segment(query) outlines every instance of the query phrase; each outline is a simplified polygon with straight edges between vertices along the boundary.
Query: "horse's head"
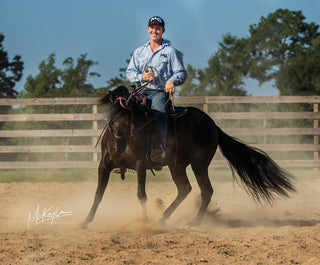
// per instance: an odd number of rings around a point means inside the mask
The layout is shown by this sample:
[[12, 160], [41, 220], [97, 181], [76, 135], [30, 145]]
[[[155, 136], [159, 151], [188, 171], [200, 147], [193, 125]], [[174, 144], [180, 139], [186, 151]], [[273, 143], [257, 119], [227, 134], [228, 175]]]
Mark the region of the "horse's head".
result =
[[128, 89], [126, 87], [122, 86], [118, 86], [117, 88], [111, 90], [110, 89], [108, 94], [102, 98], [100, 100], [100, 104], [104, 104], [108, 105], [112, 107], [113, 105], [120, 106], [125, 109], [133, 109], [136, 114], [138, 114], [135, 112], [142, 112], [144, 113], [151, 110], [151, 104], [145, 95], [136, 92], [135, 86], [131, 86], [132, 88], [132, 93], [129, 93]]
[[141, 129], [138, 128], [145, 128], [147, 105], [147, 98], [140, 94], [134, 95], [134, 93], [130, 94], [127, 88], [123, 86], [118, 87], [109, 91], [109, 93], [100, 100], [100, 103], [109, 105], [110, 108], [109, 113], [109, 126], [114, 136], [117, 140], [117, 148], [116, 148], [118, 152], [124, 152], [126, 145], [126, 141], [131, 135], [132, 137], [137, 129], [140, 133]]
[[99, 103], [108, 105], [110, 107], [109, 114], [109, 126], [113, 135], [116, 140], [116, 150], [121, 153], [125, 151], [127, 138], [129, 138], [131, 133], [131, 126], [132, 122], [130, 109], [125, 106], [126, 101], [130, 95], [128, 89], [123, 86], [121, 86], [109, 91], [109, 93], [101, 99]]
[[128, 98], [130, 94], [128, 90], [125, 86], [118, 86], [118, 87], [112, 90], [109, 90], [109, 92], [107, 95], [100, 99], [100, 104], [107, 104], [111, 103], [112, 104], [116, 104], [117, 99], [120, 98], [128, 99]]

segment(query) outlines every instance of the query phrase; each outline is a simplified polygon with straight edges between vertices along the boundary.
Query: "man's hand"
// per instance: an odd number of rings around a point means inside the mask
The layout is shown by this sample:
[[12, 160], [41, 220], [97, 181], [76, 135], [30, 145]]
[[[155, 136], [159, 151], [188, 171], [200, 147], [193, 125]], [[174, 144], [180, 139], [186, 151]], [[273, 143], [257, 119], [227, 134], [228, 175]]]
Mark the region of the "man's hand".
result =
[[168, 80], [165, 85], [165, 92], [169, 93], [170, 94], [174, 94], [175, 92], [175, 87], [174, 83], [170, 80]]
[[142, 79], [145, 81], [149, 82], [153, 81], [154, 77], [153, 72], [149, 71], [145, 71], [142, 76]]

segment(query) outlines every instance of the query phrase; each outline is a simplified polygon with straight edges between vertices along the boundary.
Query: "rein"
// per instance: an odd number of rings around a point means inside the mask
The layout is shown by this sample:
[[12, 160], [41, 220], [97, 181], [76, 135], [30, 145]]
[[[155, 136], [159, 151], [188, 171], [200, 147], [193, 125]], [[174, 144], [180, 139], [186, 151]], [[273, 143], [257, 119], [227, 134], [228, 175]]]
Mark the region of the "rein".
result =
[[[163, 88], [165, 87], [160, 76], [160, 74], [156, 68], [152, 66], [146, 66], [145, 70], [151, 69], [149, 70], [152, 72], [153, 76], [155, 76], [154, 73], [155, 72], [156, 72], [159, 78], [159, 80]], [[157, 87], [155, 83], [155, 79], [154, 77], [152, 81], [154, 86], [155, 86], [156, 90], [161, 91], [163, 91]]]
[[[122, 138], [118, 136], [114, 134], [114, 133], [110, 125], [109, 121], [107, 121], [106, 125], [105, 125], [100, 134], [95, 145], [95, 149], [96, 148], [103, 134], [106, 130], [109, 126], [111, 130], [113, 135], [116, 139], [118, 139]], [[125, 110], [130, 110], [132, 109], [128, 107], [122, 102], [125, 101], [126, 103], [126, 98], [122, 97], [118, 97], [117, 99], [116, 97], [116, 101], [120, 101], [119, 102], [122, 108], [127, 109]]]
[[[152, 72], [154, 77], [154, 72], [156, 72], [159, 78], [159, 80], [163, 88], [165, 87], [160, 76], [160, 74], [156, 68], [152, 66], [146, 66], [145, 70], [150, 69]], [[174, 96], [172, 92], [169, 96], [169, 99], [171, 96], [172, 104], [173, 112], [175, 112], [174, 101]], [[155, 83], [155, 78], [153, 78], [153, 85], [155, 86], [156, 90], [161, 91], [163, 91], [157, 87]], [[145, 85], [145, 86], [149, 84], [150, 82]], [[141, 91], [140, 89], [139, 92]]]
[[[128, 100], [123, 97], [119, 97], [115, 99], [120, 102], [121, 107], [127, 110], [131, 110], [131, 108], [126, 106], [128, 105], [127, 104], [123, 104], [123, 101], [127, 102], [131, 100], [132, 98], [132, 96], [134, 96], [139, 93], [144, 89], [145, 89], [147, 85], [151, 83], [151, 81], [150, 81], [141, 86], [135, 90], [131, 92], [130, 96], [129, 96]], [[153, 76], [155, 76], [154, 73], [156, 72], [159, 78], [161, 84], [164, 89], [164, 86], [159, 72], [155, 67], [151, 66], [146, 66], [144, 71], [149, 70], [153, 73]], [[155, 118], [156, 117], [153, 117], [137, 130], [136, 131], [134, 135], [133, 132], [133, 125], [131, 129], [131, 133], [130, 137], [132, 137], [138, 133], [143, 129], [149, 125]], [[175, 113], [174, 104], [174, 99], [173, 94], [170, 94], [170, 95], [168, 99], [163, 105], [160, 110], [161, 111], [169, 101], [171, 95], [172, 100], [172, 104], [173, 110]], [[164, 91], [161, 89], [159, 89], [155, 83], [155, 79], [154, 77], [152, 81], [154, 86], [158, 91]]]
[[124, 101], [126, 102], [126, 98], [122, 97], [119, 97], [114, 100], [119, 101], [120, 104], [122, 108], [127, 110], [131, 110], [131, 108], [126, 106], [127, 105], [123, 104], [123, 100]]
[[[139, 93], [144, 89], [146, 88], [146, 86], [152, 82], [156, 90], [160, 91], [164, 91], [161, 89], [159, 89], [155, 83], [155, 78], [153, 78], [153, 80], [142, 85], [135, 90], [131, 92], [131, 93], [128, 99], [121, 97], [116, 98], [115, 100], [119, 102], [122, 108], [127, 110], [131, 110], [131, 107], [128, 107], [126, 103], [127, 102], [134, 96]], [[95, 147], [97, 147], [98, 144], [103, 134], [109, 126], [111, 130], [114, 137], [118, 139], [122, 138], [126, 138], [124, 137], [120, 137], [114, 134], [112, 129], [110, 126], [109, 122], [107, 122], [97, 140]], [[128, 137], [132, 137], [138, 133], [150, 124], [155, 118], [156, 117], [153, 117], [142, 126], [133, 134], [133, 124], [131, 130], [131, 135]], [[165, 88], [164, 87], [160, 74], [156, 68], [152, 66], [146, 66], [145, 70], [150, 70], [153, 74], [154, 77], [154, 72], [156, 72], [159, 78], [161, 84], [163, 88]], [[171, 96], [173, 112], [175, 112], [174, 102], [174, 98], [173, 94], [170, 94], [168, 99], [163, 105], [160, 110], [162, 110], [169, 101]], [[134, 118], [131, 118], [131, 124], [133, 119]]]
[[103, 134], [109, 125], [109, 121], [107, 121], [107, 122], [100, 134], [95, 145], [95, 149], [96, 148]]

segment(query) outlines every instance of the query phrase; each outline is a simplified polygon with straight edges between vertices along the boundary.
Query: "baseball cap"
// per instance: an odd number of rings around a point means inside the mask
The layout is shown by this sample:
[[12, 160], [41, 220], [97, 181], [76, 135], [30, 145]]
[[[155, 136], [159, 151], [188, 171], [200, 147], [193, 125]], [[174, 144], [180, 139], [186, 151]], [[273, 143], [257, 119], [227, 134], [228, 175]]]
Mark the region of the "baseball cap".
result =
[[164, 20], [160, 17], [158, 16], [154, 16], [150, 18], [148, 24], [148, 26], [154, 25], [156, 25], [154, 24], [159, 25], [164, 28], [165, 24]]

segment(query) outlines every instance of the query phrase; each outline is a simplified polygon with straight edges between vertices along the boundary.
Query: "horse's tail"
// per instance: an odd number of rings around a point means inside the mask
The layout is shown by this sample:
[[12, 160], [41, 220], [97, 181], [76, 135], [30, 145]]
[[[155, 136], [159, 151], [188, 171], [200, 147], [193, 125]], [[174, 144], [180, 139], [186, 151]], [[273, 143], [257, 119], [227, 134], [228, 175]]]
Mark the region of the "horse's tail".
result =
[[277, 194], [284, 197], [289, 197], [288, 192], [291, 191], [296, 191], [291, 181], [291, 175], [281, 168], [263, 151], [254, 147], [251, 147], [244, 143], [226, 134], [219, 128], [218, 128], [219, 145], [222, 153], [229, 162], [232, 171], [233, 177], [235, 177], [234, 170], [238, 174], [241, 180], [244, 184], [246, 190], [255, 200], [259, 201], [262, 199], [271, 204], [275, 200], [274, 195]]

